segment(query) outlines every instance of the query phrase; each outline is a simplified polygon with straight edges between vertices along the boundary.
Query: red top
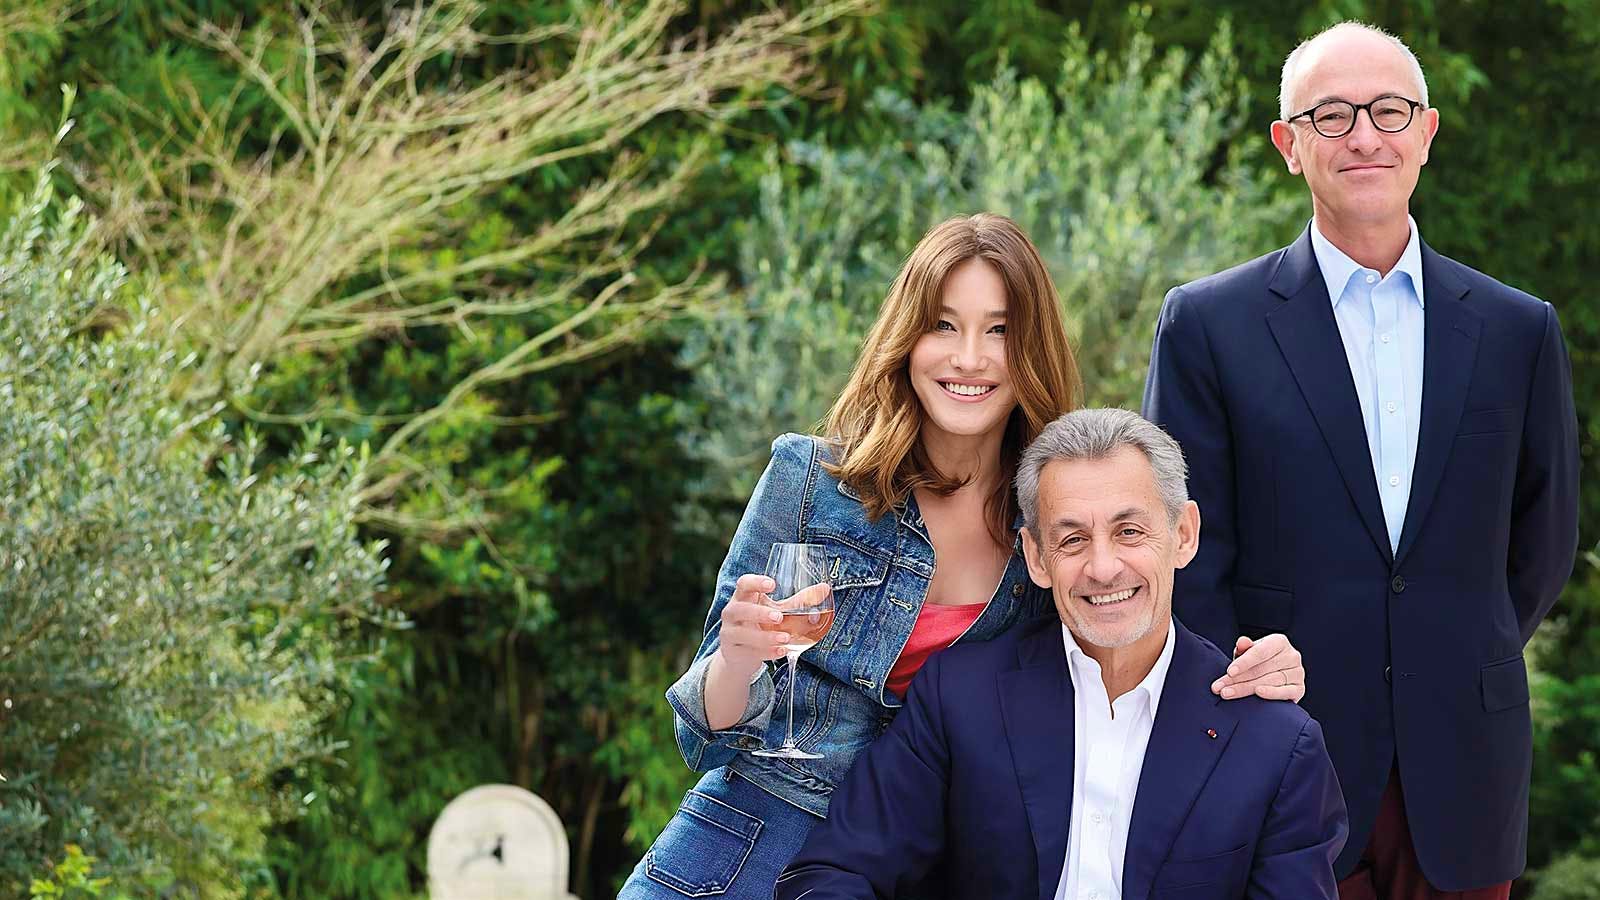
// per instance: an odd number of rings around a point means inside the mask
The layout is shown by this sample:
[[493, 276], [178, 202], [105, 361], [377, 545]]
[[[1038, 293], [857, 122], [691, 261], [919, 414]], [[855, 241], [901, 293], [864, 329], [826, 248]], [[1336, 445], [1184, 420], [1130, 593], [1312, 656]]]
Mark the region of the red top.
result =
[[902, 651], [890, 671], [886, 686], [898, 696], [903, 697], [915, 675], [933, 652], [949, 646], [967, 630], [985, 608], [985, 603], [946, 605], [925, 602], [920, 610], [917, 621]]

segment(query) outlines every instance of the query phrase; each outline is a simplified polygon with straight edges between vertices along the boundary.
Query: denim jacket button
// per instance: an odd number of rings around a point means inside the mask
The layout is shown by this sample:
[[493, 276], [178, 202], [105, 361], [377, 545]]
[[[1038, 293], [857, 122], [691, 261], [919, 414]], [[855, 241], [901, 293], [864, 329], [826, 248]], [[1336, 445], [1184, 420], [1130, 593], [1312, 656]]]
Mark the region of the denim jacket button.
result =
[[1021, 597], [1023, 594], [1025, 589], [1022, 583], [1019, 582], [1013, 585], [1012, 594], [1013, 597]]

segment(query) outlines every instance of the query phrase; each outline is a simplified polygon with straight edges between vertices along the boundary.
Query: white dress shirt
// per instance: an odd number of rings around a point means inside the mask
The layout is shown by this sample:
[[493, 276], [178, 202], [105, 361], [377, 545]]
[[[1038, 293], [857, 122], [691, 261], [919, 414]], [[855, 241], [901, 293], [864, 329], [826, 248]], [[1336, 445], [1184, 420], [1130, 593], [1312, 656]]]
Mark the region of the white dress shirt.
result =
[[1062, 627], [1074, 698], [1074, 775], [1067, 856], [1055, 896], [1056, 900], [1116, 900], [1122, 896], [1122, 874], [1132, 809], [1154, 720], [1173, 652], [1175, 630], [1169, 617], [1166, 642], [1153, 668], [1133, 690], [1110, 702], [1099, 664], [1083, 652], [1066, 626]]
[[1409, 498], [1420, 425], [1424, 348], [1424, 296], [1417, 224], [1408, 216], [1410, 238], [1398, 262], [1386, 276], [1359, 264], [1325, 238], [1313, 220], [1311, 231], [1312, 246], [1330, 298], [1361, 408], [1378, 490], [1392, 551], [1397, 551]]

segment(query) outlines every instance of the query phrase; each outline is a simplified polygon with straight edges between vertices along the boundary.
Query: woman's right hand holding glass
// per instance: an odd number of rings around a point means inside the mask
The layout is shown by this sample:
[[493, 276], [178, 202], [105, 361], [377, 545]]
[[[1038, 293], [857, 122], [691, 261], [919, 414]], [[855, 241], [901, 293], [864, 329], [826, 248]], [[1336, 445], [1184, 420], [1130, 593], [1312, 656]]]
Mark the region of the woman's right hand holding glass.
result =
[[790, 636], [781, 630], [768, 630], [781, 623], [783, 616], [778, 607], [771, 603], [767, 593], [775, 589], [775, 580], [763, 574], [744, 574], [736, 581], [734, 593], [722, 610], [718, 652], [729, 672], [749, 679], [766, 661], [781, 659], [786, 655], [784, 645]]

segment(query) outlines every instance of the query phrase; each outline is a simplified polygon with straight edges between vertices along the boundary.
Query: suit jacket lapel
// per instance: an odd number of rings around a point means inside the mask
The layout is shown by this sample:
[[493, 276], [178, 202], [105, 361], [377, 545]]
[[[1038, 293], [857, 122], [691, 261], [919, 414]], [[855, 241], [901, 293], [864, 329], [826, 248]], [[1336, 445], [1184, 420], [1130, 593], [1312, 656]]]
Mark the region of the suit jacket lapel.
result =
[[1285, 251], [1268, 287], [1287, 301], [1267, 315], [1267, 322], [1333, 456], [1362, 522], [1386, 559], [1393, 558], [1379, 497], [1360, 406], [1326, 287], [1315, 259], [1309, 229]]
[[1059, 622], [1052, 619], [1034, 627], [1018, 646], [1019, 668], [998, 674], [1003, 719], [1036, 852], [1040, 899], [1050, 900], [1055, 894], [1066, 858], [1074, 776], [1074, 700]]
[[1131, 816], [1123, 869], [1123, 900], [1145, 900], [1151, 890], [1155, 874], [1168, 855], [1197, 798], [1233, 734], [1237, 719], [1230, 705], [1209, 692], [1210, 683], [1225, 671], [1225, 664], [1179, 623], [1174, 635], [1174, 651], [1147, 749]]
[[1470, 383], [1481, 326], [1481, 317], [1463, 301], [1469, 289], [1448, 267], [1449, 263], [1423, 243], [1421, 249], [1424, 285], [1424, 351], [1421, 414], [1411, 488], [1396, 561], [1401, 561], [1409, 550], [1433, 500], [1450, 453]]

